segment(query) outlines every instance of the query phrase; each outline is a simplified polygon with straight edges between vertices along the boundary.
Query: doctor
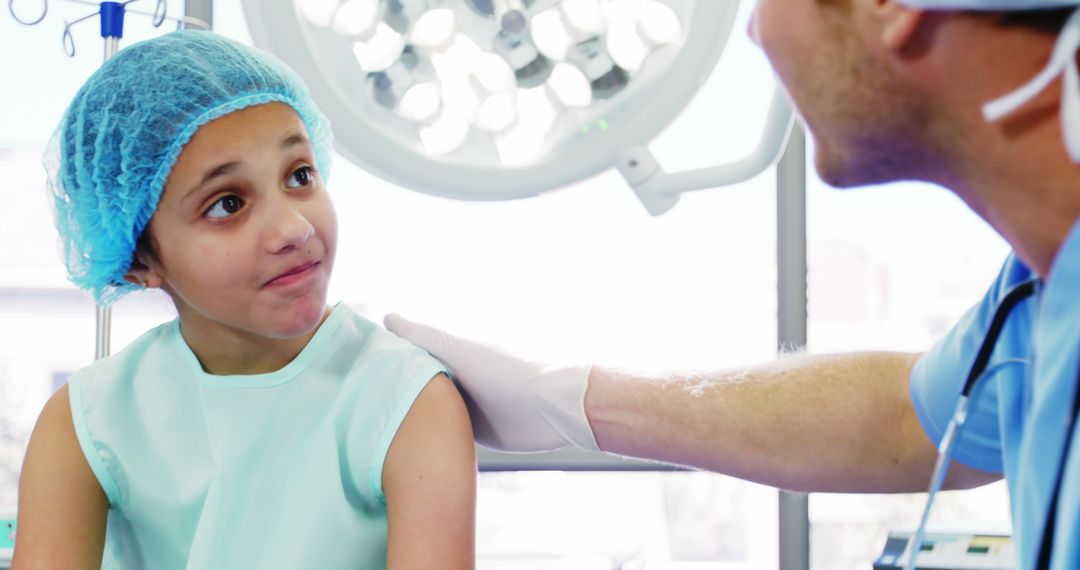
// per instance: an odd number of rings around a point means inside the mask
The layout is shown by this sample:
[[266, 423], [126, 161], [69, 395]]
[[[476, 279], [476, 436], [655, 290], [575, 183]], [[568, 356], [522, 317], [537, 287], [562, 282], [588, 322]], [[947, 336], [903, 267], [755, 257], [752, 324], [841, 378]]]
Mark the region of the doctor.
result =
[[1080, 341], [1080, 81], [1076, 63], [1080, 44], [1080, 0], [759, 0], [750, 32], [767, 54], [816, 140], [816, 169], [824, 181], [841, 188], [915, 179], [942, 185], [957, 195], [1011, 244], [1013, 251], [981, 299], [938, 344], [924, 354], [862, 353], [792, 357], [751, 369], [687, 376], [642, 377], [599, 367], [554, 367], [527, 361], [391, 314], [386, 326], [445, 360], [468, 396], [478, 441], [501, 450], [534, 451], [570, 446], [687, 465], [797, 491], [912, 492], [925, 490], [943, 436], [966, 380], [975, 376], [967, 422], [954, 448], [945, 488], [968, 488], [1007, 478], [1020, 568], [1080, 569], [1080, 443], [1076, 443]]

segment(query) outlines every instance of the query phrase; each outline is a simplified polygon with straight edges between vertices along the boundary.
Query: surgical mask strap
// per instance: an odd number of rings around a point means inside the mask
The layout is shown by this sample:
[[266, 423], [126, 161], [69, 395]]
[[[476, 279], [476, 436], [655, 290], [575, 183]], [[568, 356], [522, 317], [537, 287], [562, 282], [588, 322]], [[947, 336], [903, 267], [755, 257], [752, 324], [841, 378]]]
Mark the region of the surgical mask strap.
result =
[[986, 103], [983, 107], [984, 118], [989, 122], [994, 122], [1012, 113], [1038, 95], [1059, 75], [1064, 74], [1062, 92], [1061, 113], [1062, 131], [1066, 149], [1073, 162], [1080, 162], [1080, 78], [1075, 61], [1077, 51], [1080, 47], [1080, 9], [1076, 9], [1070, 16], [1060, 32], [1049, 63], [1035, 78], [1007, 95]]

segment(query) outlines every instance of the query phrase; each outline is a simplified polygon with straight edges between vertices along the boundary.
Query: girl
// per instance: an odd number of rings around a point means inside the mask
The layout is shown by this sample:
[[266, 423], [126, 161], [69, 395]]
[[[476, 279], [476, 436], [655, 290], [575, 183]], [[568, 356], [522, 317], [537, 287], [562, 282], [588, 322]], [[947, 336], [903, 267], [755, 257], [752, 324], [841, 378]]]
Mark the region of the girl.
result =
[[336, 216], [324, 184], [331, 151], [330, 130], [297, 76], [271, 56], [207, 32], [181, 31], [130, 46], [108, 61], [77, 93], [51, 143], [50, 184], [70, 278], [106, 306], [134, 288], [160, 288], [173, 300], [179, 317], [144, 334], [125, 349], [76, 373], [47, 403], [32, 434], [22, 473], [14, 570], [105, 568], [199, 569], [284, 568], [354, 569], [473, 568], [474, 560], [475, 458], [470, 425], [462, 400], [436, 360], [340, 305], [327, 308], [326, 297], [336, 246]]

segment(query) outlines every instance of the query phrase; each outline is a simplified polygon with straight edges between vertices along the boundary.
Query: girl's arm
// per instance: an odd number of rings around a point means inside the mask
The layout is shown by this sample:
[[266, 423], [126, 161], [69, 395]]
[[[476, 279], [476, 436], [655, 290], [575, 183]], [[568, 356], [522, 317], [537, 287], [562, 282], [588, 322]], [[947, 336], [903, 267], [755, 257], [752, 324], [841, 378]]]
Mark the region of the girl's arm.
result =
[[12, 570], [63, 569], [68, 570], [99, 569], [102, 562], [108, 507], [108, 501], [83, 454], [76, 438], [69, 402], [68, 389], [66, 384], [52, 396], [42, 411], [32, 434], [20, 477], [17, 534]]
[[421, 392], [396, 434], [385, 459], [382, 481], [388, 509], [388, 570], [437, 569], [455, 570], [475, 568], [476, 458], [470, 419], [460, 394], [446, 375], [440, 373]]

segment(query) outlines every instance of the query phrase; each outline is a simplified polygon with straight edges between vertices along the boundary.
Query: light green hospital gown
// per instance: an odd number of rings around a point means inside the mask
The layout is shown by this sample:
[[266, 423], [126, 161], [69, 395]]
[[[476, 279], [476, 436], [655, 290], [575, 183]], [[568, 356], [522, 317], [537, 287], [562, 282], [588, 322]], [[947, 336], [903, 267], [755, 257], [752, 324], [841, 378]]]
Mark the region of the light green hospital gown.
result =
[[124, 350], [76, 373], [68, 382], [72, 413], [78, 441], [110, 504], [103, 569], [368, 569], [385, 568], [387, 529], [385, 498], [381, 486], [382, 465], [391, 441], [418, 394], [443, 367], [427, 353], [361, 317], [339, 303], [297, 358], [280, 370], [260, 375], [220, 376], [206, 374], [180, 334], [178, 320], [146, 332]]

